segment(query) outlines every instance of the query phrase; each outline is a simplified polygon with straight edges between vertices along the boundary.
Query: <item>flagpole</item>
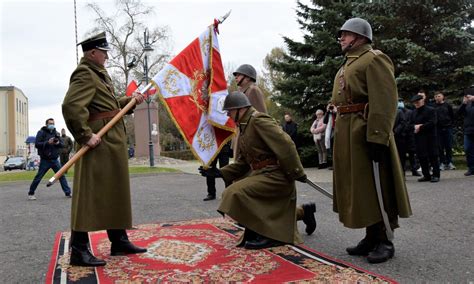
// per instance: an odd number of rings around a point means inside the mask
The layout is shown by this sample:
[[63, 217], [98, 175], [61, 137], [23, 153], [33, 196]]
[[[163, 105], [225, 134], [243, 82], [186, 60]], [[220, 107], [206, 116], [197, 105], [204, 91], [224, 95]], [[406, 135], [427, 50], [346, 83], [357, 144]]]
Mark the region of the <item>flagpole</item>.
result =
[[[66, 164], [62, 166], [58, 172], [56, 172], [54, 176], [47, 182], [47, 187], [50, 187], [56, 181], [73, 165], [83, 156], [88, 152], [90, 148], [88, 145], [84, 145], [80, 150], [76, 152]], [[97, 134], [100, 138], [117, 123], [136, 103], [136, 99], [132, 98], [130, 102], [126, 106], [120, 110], [120, 112], [109, 121]], [[145, 92], [151, 87], [151, 83], [142, 90]]]

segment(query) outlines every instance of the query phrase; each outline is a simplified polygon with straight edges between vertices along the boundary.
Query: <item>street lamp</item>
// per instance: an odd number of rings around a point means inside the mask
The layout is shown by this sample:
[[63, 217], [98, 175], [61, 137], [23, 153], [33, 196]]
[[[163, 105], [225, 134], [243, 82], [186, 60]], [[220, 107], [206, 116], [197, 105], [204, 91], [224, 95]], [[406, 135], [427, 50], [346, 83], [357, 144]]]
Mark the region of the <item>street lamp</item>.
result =
[[[154, 151], [153, 149], [152, 130], [151, 118], [150, 109], [151, 98], [148, 94], [145, 100], [147, 104], [148, 121], [148, 125], [149, 131], [148, 130], [149, 138], [149, 155], [150, 167], [154, 167]], [[154, 50], [152, 47], [149, 42], [149, 34], [147, 30], [145, 30], [144, 35], [144, 46], [142, 52], [143, 50], [144, 56], [144, 66], [145, 86], [147, 86], [149, 82], [148, 81], [148, 61], [147, 63], [148, 55]]]

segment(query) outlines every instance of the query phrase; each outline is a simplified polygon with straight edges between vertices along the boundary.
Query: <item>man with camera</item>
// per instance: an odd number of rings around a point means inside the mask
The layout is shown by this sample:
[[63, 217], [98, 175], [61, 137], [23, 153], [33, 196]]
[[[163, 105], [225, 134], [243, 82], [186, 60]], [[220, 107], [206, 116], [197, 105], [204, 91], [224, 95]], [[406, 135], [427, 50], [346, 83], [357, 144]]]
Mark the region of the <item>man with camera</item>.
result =
[[[36, 200], [35, 191], [38, 185], [43, 177], [50, 168], [56, 173], [62, 167], [58, 159], [59, 155], [59, 151], [64, 145], [59, 134], [56, 130], [54, 120], [53, 118], [46, 119], [45, 126], [43, 126], [37, 133], [35, 142], [35, 146], [38, 150], [38, 153], [40, 157], [40, 162], [38, 172], [34, 178], [29, 190], [28, 195], [28, 200]], [[71, 197], [71, 190], [64, 175], [60, 179], [60, 183], [65, 196], [69, 198]]]

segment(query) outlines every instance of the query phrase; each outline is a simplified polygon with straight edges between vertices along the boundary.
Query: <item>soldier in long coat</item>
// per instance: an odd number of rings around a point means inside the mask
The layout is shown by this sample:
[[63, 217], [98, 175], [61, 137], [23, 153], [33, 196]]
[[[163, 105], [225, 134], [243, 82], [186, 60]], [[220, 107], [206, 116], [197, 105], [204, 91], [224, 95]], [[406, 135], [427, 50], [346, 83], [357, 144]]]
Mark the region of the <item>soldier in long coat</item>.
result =
[[233, 74], [240, 91], [245, 94], [248, 98], [251, 104], [256, 110], [260, 112], [267, 113], [267, 110], [263, 93], [257, 85], [256, 80], [257, 76], [255, 68], [249, 64], [244, 64], [239, 66]]
[[[81, 43], [84, 55], [76, 69], [71, 75], [69, 88], [63, 102], [62, 109], [64, 118], [67, 126], [77, 142], [77, 148], [87, 145], [93, 148], [75, 164], [74, 181], [71, 215], [71, 265], [86, 266], [97, 266], [106, 265], [103, 260], [95, 258], [87, 248], [88, 240], [87, 232], [106, 229], [112, 245], [111, 250], [112, 255], [144, 252], [147, 250], [135, 246], [128, 240], [126, 229], [132, 228], [132, 219], [128, 165], [125, 126], [122, 119], [116, 124], [101, 138], [96, 133], [119, 112], [120, 108], [126, 105], [133, 98], [127, 97], [117, 99], [114, 94], [112, 81], [104, 66], [109, 48], [104, 32], [86, 40]], [[143, 102], [144, 98], [141, 94], [134, 93], [137, 103]]]
[[394, 76], [394, 67], [389, 57], [380, 51], [371, 49], [372, 31], [369, 23], [359, 17], [347, 20], [339, 32], [341, 47], [346, 59], [336, 75], [332, 95], [332, 102], [337, 108], [334, 145], [334, 197], [333, 210], [339, 214], [339, 219], [347, 228], [366, 228], [366, 236], [357, 246], [346, 249], [350, 255], [365, 255], [370, 263], [383, 262], [394, 256], [394, 244], [388, 240], [378, 201], [372, 168], [373, 162], [378, 162], [380, 167], [380, 176], [384, 207], [390, 221], [391, 230], [398, 227], [398, 217], [410, 217], [411, 209], [401, 166], [398, 157], [393, 133], [392, 131], [396, 114], [398, 94]]
[[[253, 107], [258, 111], [263, 113], [267, 113], [267, 110], [263, 93], [260, 89], [256, 84], [257, 73], [255, 69], [252, 65], [248, 64], [241, 64], [233, 73], [239, 91], [245, 94]], [[237, 130], [234, 138], [232, 142], [233, 156], [237, 157], [239, 148], [238, 144], [239, 136], [239, 131]]]
[[247, 249], [260, 249], [280, 245], [284, 243], [295, 244], [301, 242], [296, 223], [296, 193], [295, 180], [305, 181], [306, 177], [295, 146], [291, 139], [281, 128], [273, 118], [266, 114], [257, 111], [251, 105], [247, 97], [242, 92], [234, 92], [226, 97], [223, 109], [228, 111], [230, 116], [240, 126], [240, 136], [239, 140], [240, 154], [235, 163], [220, 169], [219, 174], [228, 186], [222, 195], [222, 200], [218, 211], [229, 216], [245, 227], [244, 237], [239, 241], [239, 246], [243, 246]]

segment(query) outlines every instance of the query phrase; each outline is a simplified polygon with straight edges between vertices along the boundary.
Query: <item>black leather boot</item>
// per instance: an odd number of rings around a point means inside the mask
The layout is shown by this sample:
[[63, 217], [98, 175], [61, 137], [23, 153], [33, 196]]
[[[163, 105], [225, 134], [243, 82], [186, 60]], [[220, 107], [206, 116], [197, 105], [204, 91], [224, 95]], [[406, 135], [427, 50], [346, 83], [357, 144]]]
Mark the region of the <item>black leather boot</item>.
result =
[[82, 266], [91, 267], [102, 266], [107, 265], [105, 261], [97, 258], [91, 253], [88, 247], [89, 240], [88, 239], [88, 232], [83, 232], [71, 231], [71, 248], [70, 261], [70, 265], [77, 266]]
[[389, 241], [381, 241], [381, 242], [377, 244], [376, 248], [368, 254], [367, 259], [369, 263], [382, 263], [393, 257], [395, 251], [393, 243]]
[[146, 252], [148, 250], [145, 248], [138, 247], [129, 241], [129, 240], [125, 230], [121, 229], [110, 229], [106, 231], [111, 242], [111, 255], [113, 256], [142, 253]]
[[375, 249], [376, 245], [376, 242], [366, 237], [360, 241], [356, 246], [346, 248], [347, 253], [350, 255], [354, 255], [367, 256], [371, 251]]
[[216, 198], [215, 194], [213, 194], [215, 195], [209, 194], [202, 200], [205, 201], [215, 200]]
[[282, 242], [265, 237], [257, 234], [255, 239], [245, 242], [245, 249], [252, 249], [254, 250], [267, 248], [281, 246], [285, 244]]
[[315, 230], [317, 225], [315, 217], [316, 207], [315, 203], [306, 203], [308, 204], [303, 204], [302, 207], [304, 212], [303, 221], [306, 226], [305, 230], [308, 235], [311, 235]]
[[244, 235], [241, 242], [235, 246], [238, 247], [244, 247], [246, 242], [255, 240], [255, 239], [257, 235], [255, 232], [247, 228], [245, 228], [244, 233]]

